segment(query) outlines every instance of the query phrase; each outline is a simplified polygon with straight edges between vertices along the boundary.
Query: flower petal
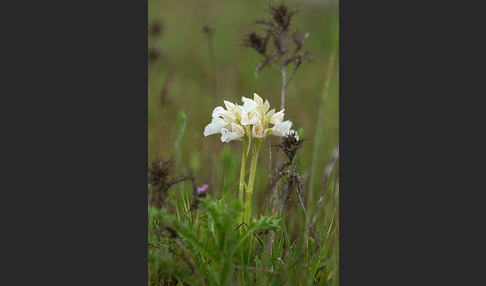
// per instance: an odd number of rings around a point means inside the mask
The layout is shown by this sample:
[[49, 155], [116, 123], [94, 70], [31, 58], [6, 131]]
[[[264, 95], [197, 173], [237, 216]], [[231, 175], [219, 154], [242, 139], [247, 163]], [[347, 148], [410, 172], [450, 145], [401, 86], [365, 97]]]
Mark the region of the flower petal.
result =
[[254, 100], [258, 106], [259, 106], [263, 107], [264, 105], [263, 100], [258, 94], [254, 93]]
[[252, 136], [256, 138], [260, 138], [264, 137], [263, 128], [260, 121], [258, 121], [253, 125], [252, 132]]
[[266, 112], [270, 109], [270, 105], [268, 101], [269, 100], [265, 100], [265, 102], [263, 106], [264, 106], [264, 111]]
[[212, 113], [212, 117], [214, 118], [217, 118], [219, 115], [221, 111], [225, 111], [223, 107], [219, 106], [218, 106], [215, 108], [214, 109]]
[[284, 109], [282, 109], [282, 110], [276, 113], [271, 117], [270, 121], [271, 122], [269, 123], [276, 124], [276, 122], [280, 121], [280, 123], [283, 119], [284, 115]]
[[253, 100], [245, 97], [242, 97], [242, 100], [244, 104], [241, 107], [243, 112], [249, 112], [257, 107], [257, 103]]
[[281, 136], [281, 134], [277, 127], [275, 126], [267, 130], [267, 133], [270, 135], [277, 136]]
[[292, 127], [292, 122], [287, 120], [287, 121], [282, 122], [278, 121], [275, 124], [275, 126], [278, 130], [280, 134], [280, 136], [284, 136], [288, 134], [290, 131], [291, 125]]
[[260, 120], [258, 116], [256, 116], [252, 113], [250, 113], [246, 112], [242, 114], [241, 123], [241, 125], [249, 125], [254, 124]]
[[238, 136], [239, 137], [243, 137], [245, 134], [244, 128], [240, 125], [235, 123], [231, 123], [232, 129], [232, 131], [236, 132]]
[[223, 117], [228, 123], [233, 122], [237, 119], [236, 118], [235, 115], [231, 112], [226, 110], [222, 110], [224, 111], [219, 112], [219, 116]]
[[238, 111], [238, 107], [234, 104], [228, 101], [224, 100], [224, 104], [225, 104], [227, 110], [234, 114], [236, 114]]
[[211, 123], [206, 126], [204, 132], [204, 136], [206, 136], [214, 134], [221, 132], [221, 129], [227, 125], [228, 123], [224, 120], [218, 117], [214, 118], [213, 118]]
[[275, 109], [271, 109], [273, 110], [268, 111], [265, 116], [267, 120], [272, 118], [272, 117], [275, 113]]
[[236, 132], [231, 131], [227, 130], [229, 129], [223, 128], [221, 130], [222, 137], [221, 135], [221, 141], [224, 142], [229, 142], [233, 140], [242, 140], [238, 136]]

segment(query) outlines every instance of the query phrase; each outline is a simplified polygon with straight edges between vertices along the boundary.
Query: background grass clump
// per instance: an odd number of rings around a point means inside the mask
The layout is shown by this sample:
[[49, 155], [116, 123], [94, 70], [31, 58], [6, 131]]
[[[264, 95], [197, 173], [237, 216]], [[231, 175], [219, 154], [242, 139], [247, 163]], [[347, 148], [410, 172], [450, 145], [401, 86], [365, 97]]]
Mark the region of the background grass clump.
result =
[[[153, 159], [170, 158], [172, 162], [165, 175], [169, 186], [155, 186], [149, 183], [149, 197], [154, 198], [153, 193], [156, 188], [167, 189], [159, 207], [149, 206], [149, 243], [148, 247], [149, 285], [311, 285], [339, 285], [339, 197], [338, 162], [332, 169], [328, 168], [338, 143], [339, 131], [339, 108], [338, 1], [286, 1], [287, 6], [301, 9], [292, 19], [291, 27], [310, 34], [304, 48], [312, 54], [313, 61], [301, 65], [286, 90], [285, 105], [285, 118], [290, 119], [301, 137], [306, 138], [294, 159], [304, 186], [302, 199], [308, 214], [307, 220], [295, 193], [291, 194], [282, 217], [269, 215], [267, 210], [270, 194], [266, 192], [269, 179], [269, 139], [262, 142], [253, 197], [253, 215], [256, 221], [238, 229], [237, 219], [242, 207], [233, 195], [238, 189], [239, 171], [242, 149], [240, 142], [222, 143], [218, 136], [203, 137], [203, 129], [211, 120], [211, 110], [225, 101], [238, 102], [242, 96], [251, 97], [255, 91], [279, 110], [281, 90], [281, 75], [270, 66], [256, 73], [255, 67], [262, 62], [260, 55], [242, 44], [249, 32], [264, 32], [262, 26], [255, 24], [255, 20], [268, 18], [268, 3], [259, 1], [227, 1], [219, 0], [197, 1], [152, 1], [148, 1], [148, 161], [151, 165]], [[309, 233], [309, 220], [318, 204], [321, 192], [326, 183], [326, 190], [313, 225], [320, 244], [315, 255], [317, 241]], [[196, 188], [204, 184], [211, 186], [203, 196], [197, 194]], [[274, 230], [275, 239], [271, 249], [267, 248], [269, 235]], [[276, 148], [272, 148], [272, 170], [276, 162]], [[277, 144], [277, 138], [270, 137], [271, 144]], [[286, 73], [293, 73], [290, 64]]]

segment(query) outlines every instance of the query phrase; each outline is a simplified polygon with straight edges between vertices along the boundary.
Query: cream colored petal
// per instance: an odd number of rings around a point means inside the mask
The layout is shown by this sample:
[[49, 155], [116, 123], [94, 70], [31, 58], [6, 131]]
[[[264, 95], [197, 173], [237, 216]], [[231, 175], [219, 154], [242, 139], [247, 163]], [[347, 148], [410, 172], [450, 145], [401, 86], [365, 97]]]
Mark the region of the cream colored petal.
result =
[[234, 104], [228, 101], [224, 100], [224, 104], [225, 104], [227, 110], [235, 114], [238, 112], [238, 107]]
[[249, 125], [254, 124], [259, 121], [259, 119], [258, 117], [253, 115], [254, 114], [249, 114], [246, 112], [242, 114], [241, 121], [241, 125]]
[[241, 106], [242, 112], [249, 112], [254, 109], [257, 108], [257, 103], [253, 100], [242, 96], [243, 106]]
[[254, 93], [254, 100], [258, 106], [259, 106], [263, 107], [264, 105], [263, 100], [258, 94]]
[[270, 122], [270, 123], [274, 124], [279, 121], [281, 122], [283, 120], [284, 114], [284, 109], [282, 109], [282, 110], [276, 113], [271, 117]]
[[271, 119], [272, 117], [275, 113], [275, 109], [271, 109], [273, 110], [268, 111], [265, 116], [266, 119]]
[[214, 134], [221, 132], [221, 129], [227, 125], [228, 123], [224, 120], [218, 117], [217, 118], [213, 118], [211, 123], [206, 126], [204, 132], [204, 136], [206, 136]]
[[231, 123], [232, 129], [232, 131], [237, 133], [238, 137], [243, 137], [245, 132], [242, 126], [238, 124], [234, 123]]
[[268, 112], [269, 108], [270, 110], [270, 105], [268, 101], [269, 100], [265, 100], [265, 102], [263, 106], [264, 106], [264, 111], [267, 112]]
[[281, 134], [279, 130], [278, 131], [277, 127], [273, 126], [275, 127], [273, 127], [267, 131], [268, 134], [274, 136], [281, 136]]
[[225, 111], [223, 107], [219, 106], [215, 107], [212, 113], [212, 117], [214, 118], [218, 117], [221, 111]]
[[223, 128], [221, 130], [222, 137], [221, 135], [221, 141], [224, 142], [229, 142], [235, 140], [241, 140], [238, 136], [236, 132], [231, 131], [227, 130], [229, 129]]
[[275, 127], [279, 130], [280, 134], [280, 136], [284, 136], [288, 134], [292, 125], [292, 122], [287, 120], [287, 121], [282, 122], [278, 121], [275, 123]]
[[233, 113], [226, 110], [224, 110], [220, 112], [219, 115], [225, 119], [228, 123], [234, 122], [236, 119], [235, 115]]
[[260, 122], [263, 116], [260, 112], [260, 110], [256, 109], [252, 110], [250, 113], [250, 117], [257, 117], [257, 118]]
[[252, 132], [253, 137], [258, 138], [262, 138], [264, 135], [263, 128], [260, 121], [258, 121], [253, 125]]

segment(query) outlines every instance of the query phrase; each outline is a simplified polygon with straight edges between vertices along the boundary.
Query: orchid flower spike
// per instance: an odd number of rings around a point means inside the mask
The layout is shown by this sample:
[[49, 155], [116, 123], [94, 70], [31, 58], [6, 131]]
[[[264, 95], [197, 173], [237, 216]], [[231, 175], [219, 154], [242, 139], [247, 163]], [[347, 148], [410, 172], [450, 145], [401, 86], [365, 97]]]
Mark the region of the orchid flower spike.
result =
[[267, 99], [264, 101], [258, 94], [254, 93], [253, 99], [242, 97], [243, 105], [238, 105], [225, 100], [224, 102], [226, 109], [221, 106], [214, 108], [212, 115], [212, 122], [206, 126], [204, 132], [204, 136], [221, 133], [221, 142], [229, 142], [235, 140], [242, 140], [243, 137], [252, 138], [257, 138], [261, 139], [266, 137], [266, 135], [281, 136], [285, 136], [291, 132], [292, 121], [283, 121], [284, 115], [284, 109], [276, 113], [274, 109], [270, 110], [270, 104]]

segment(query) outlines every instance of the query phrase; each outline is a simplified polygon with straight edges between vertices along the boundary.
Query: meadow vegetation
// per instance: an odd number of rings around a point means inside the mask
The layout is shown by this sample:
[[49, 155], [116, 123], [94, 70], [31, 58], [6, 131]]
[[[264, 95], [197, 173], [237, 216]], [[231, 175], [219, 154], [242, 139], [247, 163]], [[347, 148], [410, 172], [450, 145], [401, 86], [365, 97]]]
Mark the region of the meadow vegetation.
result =
[[[338, 3], [333, 1], [287, 1], [283, 7], [279, 2], [208, 0], [204, 1], [152, 1], [148, 1], [148, 217], [148, 257], [149, 285], [339, 285], [339, 106]], [[290, 120], [297, 133], [289, 132], [280, 136], [251, 137], [251, 147], [259, 143], [253, 169], [251, 149], [246, 163], [242, 157], [244, 146], [241, 141], [222, 142], [219, 135], [205, 137], [203, 133], [216, 106], [224, 106], [224, 100], [241, 105], [241, 97], [253, 98], [254, 93], [269, 101], [276, 112], [285, 108], [285, 120]]]

